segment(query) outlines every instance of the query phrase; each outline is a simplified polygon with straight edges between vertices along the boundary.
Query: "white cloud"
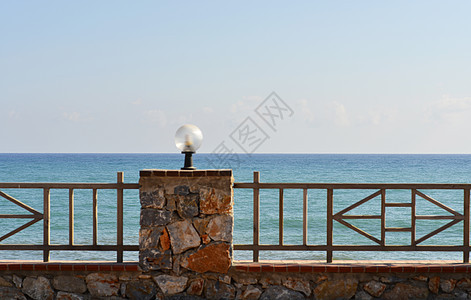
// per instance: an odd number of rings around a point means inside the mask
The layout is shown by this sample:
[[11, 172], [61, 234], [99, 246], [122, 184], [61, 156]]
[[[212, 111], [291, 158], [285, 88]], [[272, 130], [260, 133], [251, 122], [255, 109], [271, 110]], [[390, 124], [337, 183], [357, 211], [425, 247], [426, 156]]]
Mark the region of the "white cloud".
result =
[[308, 104], [308, 102], [306, 99], [302, 99], [298, 101], [300, 108], [301, 115], [303, 118], [303, 120], [309, 123], [313, 122], [315, 119], [314, 114]]
[[234, 113], [243, 113], [246, 115], [251, 112], [254, 111], [263, 100], [263, 98], [259, 96], [243, 96], [242, 99], [244, 100], [240, 100], [231, 106], [231, 112]]
[[469, 123], [471, 119], [471, 97], [467, 97], [455, 98], [445, 95], [440, 100], [433, 102], [431, 106], [427, 109], [429, 120], [435, 123], [443, 123], [452, 124], [456, 125], [464, 123]]
[[244, 96], [241, 98], [249, 102], [256, 102], [256, 103], [260, 102], [265, 99], [259, 96], [255, 96], [251, 95], [253, 96]]
[[131, 102], [131, 104], [136, 105], [141, 105], [142, 103], [142, 99], [139, 98]]
[[80, 113], [76, 112], [63, 112], [62, 117], [64, 119], [73, 122], [77, 122], [84, 121], [81, 116]]
[[368, 111], [365, 115], [360, 115], [357, 119], [360, 124], [373, 125], [379, 125], [393, 122], [397, 120], [398, 112], [398, 110], [394, 108], [375, 108], [377, 109], [372, 109]]
[[167, 124], [167, 117], [165, 112], [161, 110], [156, 109], [154, 110], [150, 110], [145, 112], [144, 114], [149, 122], [152, 123], [158, 124], [159, 127], [165, 127]]
[[8, 112], [8, 117], [11, 119], [19, 119], [19, 113], [14, 110], [12, 110]]
[[203, 112], [208, 113], [213, 113], [214, 111], [214, 109], [210, 107], [204, 107], [203, 110]]
[[344, 127], [348, 127], [350, 124], [349, 116], [345, 107], [343, 104], [337, 102], [333, 102], [334, 108], [334, 121], [337, 126]]

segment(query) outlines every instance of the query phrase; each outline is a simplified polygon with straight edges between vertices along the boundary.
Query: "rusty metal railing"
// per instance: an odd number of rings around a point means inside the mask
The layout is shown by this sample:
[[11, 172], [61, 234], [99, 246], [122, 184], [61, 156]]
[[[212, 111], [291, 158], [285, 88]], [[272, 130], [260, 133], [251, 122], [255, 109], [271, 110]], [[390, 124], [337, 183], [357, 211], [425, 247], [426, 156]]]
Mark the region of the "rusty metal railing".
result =
[[[463, 253], [463, 263], [469, 263], [470, 192], [471, 184], [440, 184], [418, 183], [260, 183], [260, 172], [254, 172], [253, 182], [244, 183], [234, 182], [234, 189], [253, 189], [253, 242], [249, 244], [234, 244], [234, 250], [253, 251], [253, 262], [259, 261], [259, 251], [326, 251], [326, 262], [332, 262], [333, 251], [458, 251]], [[302, 244], [289, 245], [285, 244], [283, 239], [284, 201], [284, 192], [288, 189], [303, 190], [303, 201]], [[266, 189], [279, 190], [278, 202], [279, 212], [278, 216], [279, 220], [278, 244], [260, 244], [260, 191]], [[313, 245], [308, 243], [308, 190], [326, 190], [326, 221], [326, 240], [324, 244]], [[373, 245], [341, 245], [333, 243], [333, 226], [334, 220], [372, 241]], [[463, 231], [462, 244], [456, 245], [419, 245], [424, 241], [451, 227], [460, 223], [462, 221]], [[463, 213], [458, 212], [420, 191], [422, 190], [459, 190], [463, 192], [462, 202], [463, 208]], [[334, 213], [334, 194], [335, 190], [373, 190], [370, 195]], [[409, 227], [386, 227], [386, 207], [403, 207], [411, 210]], [[380, 209], [382, 213], [374, 215], [353, 215], [347, 213], [379, 196], [381, 200]], [[450, 220], [446, 224], [418, 238], [416, 236], [416, 220]], [[446, 215], [416, 215], [416, 202], [417, 196], [438, 207], [447, 213]], [[380, 220], [380, 238], [375, 236], [351, 224], [348, 220], [361, 220]], [[411, 236], [410, 244], [404, 245], [386, 245], [386, 232], [409, 232]], [[411, 201], [407, 203], [392, 203], [386, 201], [386, 190], [409, 190], [411, 194]]]
[[[123, 191], [130, 189], [139, 189], [139, 184], [135, 183], [124, 183], [123, 172], [117, 172], [117, 183], [0, 183], [0, 197], [6, 199], [29, 212], [31, 214], [2, 214], [0, 211], [0, 219], [32, 219], [32, 220], [13, 230], [0, 236], [0, 242], [8, 238], [34, 224], [42, 220], [43, 222], [43, 241], [42, 245], [22, 244], [0, 244], [0, 250], [8, 250], [12, 251], [23, 250], [38, 250], [43, 251], [43, 261], [48, 263], [50, 256], [50, 251], [56, 250], [89, 251], [116, 251], [117, 255], [117, 262], [123, 262], [123, 251], [139, 251], [138, 245], [124, 245], [123, 240]], [[97, 208], [98, 190], [117, 190], [117, 240], [116, 245], [104, 245], [98, 244], [98, 227]], [[92, 201], [93, 211], [93, 240], [91, 245], [78, 245], [74, 243], [74, 189], [87, 189], [93, 191], [93, 197]], [[65, 189], [69, 191], [69, 199], [68, 203], [69, 217], [69, 243], [65, 245], [50, 244], [50, 195], [51, 189]], [[39, 189], [43, 190], [43, 212], [41, 213], [2, 191], [7, 189]]]

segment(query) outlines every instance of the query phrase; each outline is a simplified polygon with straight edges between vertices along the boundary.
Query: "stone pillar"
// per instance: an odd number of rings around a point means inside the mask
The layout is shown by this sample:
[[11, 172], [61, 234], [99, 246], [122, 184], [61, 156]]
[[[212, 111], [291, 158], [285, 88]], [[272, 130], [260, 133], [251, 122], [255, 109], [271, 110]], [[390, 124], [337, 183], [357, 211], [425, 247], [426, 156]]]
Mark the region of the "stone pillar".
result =
[[139, 257], [140, 267], [145, 271], [159, 270], [168, 273], [179, 275], [185, 270], [201, 273], [210, 272], [227, 273], [232, 261], [233, 203], [233, 192], [232, 187], [233, 181], [232, 170], [141, 170], [140, 175], [140, 196], [141, 208], [139, 242]]

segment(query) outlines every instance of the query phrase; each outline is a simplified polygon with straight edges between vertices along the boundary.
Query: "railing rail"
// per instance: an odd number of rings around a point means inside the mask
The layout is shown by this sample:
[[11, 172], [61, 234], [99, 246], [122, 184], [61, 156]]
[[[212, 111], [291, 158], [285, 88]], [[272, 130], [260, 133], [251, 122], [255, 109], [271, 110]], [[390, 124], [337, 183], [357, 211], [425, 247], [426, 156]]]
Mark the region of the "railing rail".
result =
[[[0, 196], [6, 199], [31, 213], [32, 214], [0, 214], [0, 219], [10, 219], [15, 218], [26, 219], [31, 218], [31, 221], [7, 233], [0, 237], [0, 242], [13, 235], [23, 230], [39, 221], [43, 220], [43, 245], [38, 245], [0, 244], [0, 250], [38, 250], [43, 251], [43, 261], [48, 262], [50, 258], [50, 251], [56, 250], [100, 251], [116, 251], [117, 255], [117, 262], [123, 262], [123, 251], [139, 251], [138, 245], [124, 245], [123, 240], [123, 190], [139, 189], [139, 184], [135, 183], [124, 183], [124, 177], [123, 172], [117, 172], [117, 183], [0, 183]], [[117, 240], [116, 245], [102, 245], [98, 244], [98, 212], [97, 207], [98, 191], [99, 189], [113, 190], [117, 190]], [[74, 189], [85, 189], [93, 191], [92, 206], [93, 204], [93, 240], [91, 245], [78, 245], [74, 243]], [[50, 197], [51, 189], [65, 189], [69, 190], [68, 208], [69, 216], [69, 241], [67, 245], [52, 245], [50, 242]], [[2, 191], [6, 189], [43, 189], [43, 213], [41, 213]]]
[[[471, 184], [460, 184], [402, 183], [260, 183], [260, 172], [254, 172], [254, 182], [240, 183], [234, 183], [234, 189], [253, 189], [253, 244], [234, 244], [234, 250], [244, 250], [253, 252], [253, 261], [258, 262], [260, 251], [326, 251], [326, 262], [332, 262], [334, 251], [459, 251], [463, 253], [463, 262], [468, 263], [470, 250], [469, 239], [470, 213], [470, 194]], [[261, 189], [279, 189], [279, 221], [278, 244], [274, 245], [266, 244], [260, 244], [260, 193]], [[284, 202], [284, 192], [288, 189], [295, 189], [303, 191], [302, 202], [303, 213], [302, 220], [302, 244], [286, 245], [283, 238]], [[326, 240], [324, 244], [312, 245], [308, 243], [307, 235], [308, 231], [308, 189], [326, 190]], [[374, 245], [342, 245], [334, 244], [333, 227], [334, 220], [339, 223], [372, 241]], [[459, 245], [418, 245], [433, 236], [455, 225], [463, 221], [463, 243]], [[458, 212], [420, 191], [421, 190], [463, 190], [463, 213]], [[337, 212], [333, 210], [334, 190], [373, 190], [374, 192], [365, 198]], [[403, 207], [411, 209], [410, 222], [410, 227], [386, 227], [386, 207]], [[350, 215], [346, 213], [377, 197], [381, 197], [381, 213], [377, 215]], [[372, 235], [345, 220], [375, 219], [381, 221], [381, 233], [379, 238]], [[416, 220], [451, 220], [448, 223], [419, 238], [416, 237]], [[416, 202], [417, 196], [440, 208], [448, 213], [448, 215], [416, 215]], [[407, 245], [386, 245], [386, 232], [410, 232], [412, 241]], [[411, 194], [411, 202], [403, 203], [386, 202], [386, 190], [409, 190]]]

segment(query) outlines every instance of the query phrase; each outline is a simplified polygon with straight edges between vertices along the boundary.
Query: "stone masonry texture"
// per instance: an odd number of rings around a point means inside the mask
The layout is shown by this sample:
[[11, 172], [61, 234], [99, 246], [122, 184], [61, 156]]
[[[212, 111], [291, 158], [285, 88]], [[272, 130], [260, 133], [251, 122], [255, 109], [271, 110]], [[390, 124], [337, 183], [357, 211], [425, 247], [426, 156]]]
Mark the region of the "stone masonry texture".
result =
[[226, 273], [200, 272], [186, 271], [179, 275], [172, 275], [165, 270], [145, 272], [141, 270], [132, 272], [120, 271], [116, 272], [108, 271], [101, 272], [81, 271], [0, 271], [0, 299], [151, 299], [470, 299], [471, 285], [471, 276], [466, 273], [329, 273], [255, 272], [241, 271], [232, 266]]
[[233, 193], [232, 189], [233, 179], [232, 170], [207, 170], [189, 171], [167, 170], [143, 170], [140, 179], [141, 227], [139, 234], [139, 245], [140, 253], [139, 258], [140, 268], [145, 271], [154, 271], [165, 270], [169, 276], [180, 275], [185, 272], [207, 273], [205, 272], [226, 273], [230, 268], [232, 261], [233, 203]]

